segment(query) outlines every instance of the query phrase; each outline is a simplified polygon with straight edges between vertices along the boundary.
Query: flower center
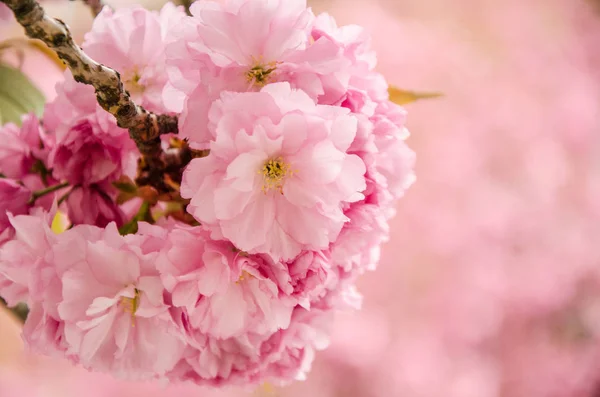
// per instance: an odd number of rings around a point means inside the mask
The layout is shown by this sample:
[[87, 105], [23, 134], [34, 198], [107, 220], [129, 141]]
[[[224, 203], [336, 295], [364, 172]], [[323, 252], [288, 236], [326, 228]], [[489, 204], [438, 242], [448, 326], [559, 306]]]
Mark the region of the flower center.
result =
[[277, 69], [277, 62], [271, 62], [265, 63], [260, 59], [253, 59], [252, 67], [246, 72], [246, 78], [248, 82], [254, 85], [261, 87], [265, 85], [269, 82], [272, 77], [272, 73]]
[[244, 270], [241, 273], [241, 274], [236, 282], [236, 284], [238, 284], [244, 281], [255, 277], [251, 275], [251, 274]]
[[131, 313], [132, 322], [132, 326], [135, 326], [135, 314], [138, 308], [139, 308], [140, 298], [141, 291], [134, 287], [134, 298], [125, 297], [121, 297], [120, 304], [124, 311]]
[[280, 157], [274, 159], [270, 159], [265, 162], [259, 173], [263, 175], [263, 184], [262, 191], [266, 194], [271, 189], [277, 189], [282, 194], [284, 194], [282, 190], [286, 177], [293, 174], [293, 172], [290, 167], [290, 164], [286, 162]]

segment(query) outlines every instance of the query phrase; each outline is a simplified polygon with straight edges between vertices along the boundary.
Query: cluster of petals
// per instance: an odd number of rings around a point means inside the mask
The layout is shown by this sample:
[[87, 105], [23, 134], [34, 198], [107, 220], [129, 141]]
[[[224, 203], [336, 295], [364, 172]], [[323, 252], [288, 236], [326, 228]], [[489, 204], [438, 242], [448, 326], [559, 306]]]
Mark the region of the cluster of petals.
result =
[[129, 137], [128, 131], [117, 126], [115, 119], [97, 104], [93, 87], [76, 83], [68, 70], [65, 74], [65, 80], [57, 86], [58, 95], [56, 99], [47, 105], [44, 115], [44, 128], [48, 137], [49, 152], [47, 166], [57, 180], [67, 182], [73, 187], [66, 198], [67, 211], [72, 222], [78, 224], [93, 224], [104, 226], [112, 221], [123, 223], [123, 213], [113, 202], [116, 192], [112, 184], [123, 175], [134, 177], [136, 172], [138, 153], [134, 143]]
[[[0, 198], [15, 198], [1, 201], [0, 293], [10, 305], [25, 301], [31, 308], [23, 336], [32, 350], [66, 357], [85, 368], [129, 379], [164, 379], [216, 386], [257, 384], [268, 380], [277, 383], [304, 378], [316, 351], [327, 347], [327, 326], [336, 310], [361, 305], [355, 286], [356, 277], [377, 265], [381, 243], [386, 241], [396, 201], [413, 182], [414, 153], [406, 146], [405, 110], [389, 101], [385, 79], [374, 71], [376, 60], [367, 35], [360, 27], [338, 27], [329, 15], [315, 16], [303, 0], [227, 0], [194, 2], [190, 16], [170, 3], [157, 12], [136, 7], [102, 11], [81, 46], [90, 56], [120, 72], [126, 89], [138, 102], [152, 111], [179, 114], [179, 133], [193, 149], [209, 149], [208, 156], [193, 158], [183, 171], [179, 192], [188, 218], [157, 215], [170, 205], [152, 207], [155, 224], [139, 222], [127, 204], [118, 204], [115, 182], [124, 177], [135, 179], [139, 154], [128, 134], [97, 104], [93, 88], [77, 83], [68, 71], [57, 89], [58, 97], [46, 107], [42, 125], [34, 118], [24, 119], [23, 126], [7, 125], [0, 132], [6, 144], [0, 145]], [[131, 222], [138, 224], [134, 233], [120, 227]], [[56, 225], [65, 216], [67, 227]]]
[[[0, 128], [0, 136], [2, 143], [0, 150], [0, 196], [0, 242], [4, 242], [12, 236], [14, 231], [9, 221], [9, 214], [27, 214], [34, 209], [32, 198], [33, 192], [55, 182], [51, 175], [43, 175], [44, 164], [49, 154], [47, 145], [47, 138], [37, 117], [31, 113], [22, 117], [20, 127], [13, 123], [8, 123]], [[35, 201], [35, 206], [49, 210], [52, 203], [52, 197], [41, 197]]]
[[167, 83], [167, 77], [165, 69], [165, 48], [168, 30], [178, 24], [185, 15], [182, 7], [176, 7], [172, 2], [168, 2], [160, 11], [150, 11], [138, 6], [114, 10], [106, 6], [95, 19], [91, 31], [86, 34], [82, 47], [86, 53], [96, 60], [120, 72], [124, 85], [135, 101], [150, 111], [161, 112], [170, 110], [173, 106], [164, 102], [162, 93]]

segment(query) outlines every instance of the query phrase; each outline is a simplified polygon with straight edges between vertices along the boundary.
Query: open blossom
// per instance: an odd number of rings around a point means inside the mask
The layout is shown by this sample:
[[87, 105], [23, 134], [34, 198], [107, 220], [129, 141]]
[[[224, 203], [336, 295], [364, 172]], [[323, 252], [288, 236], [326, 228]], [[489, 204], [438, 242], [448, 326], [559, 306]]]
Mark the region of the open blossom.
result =
[[324, 106], [315, 106], [311, 99], [301, 91], [292, 90], [286, 82], [265, 86], [259, 93], [225, 94], [211, 109], [211, 127], [217, 138], [211, 145], [211, 153], [207, 158], [193, 159], [184, 173], [181, 191], [183, 197], [192, 198], [187, 210], [217, 237], [225, 237], [241, 250], [253, 253], [268, 253], [274, 260], [294, 258], [303, 249], [323, 250], [336, 238], [347, 219], [343, 214], [341, 204], [363, 199], [365, 165], [359, 157], [345, 153], [356, 133], [356, 120], [342, 109]]
[[385, 79], [381, 74], [374, 71], [377, 61], [377, 57], [371, 46], [371, 37], [363, 27], [352, 25], [338, 27], [334, 18], [325, 13], [318, 15], [312, 27], [311, 34], [312, 40], [321, 40], [328, 39], [340, 48], [344, 58], [350, 61], [346, 71], [348, 75], [347, 90], [337, 103], [350, 108], [355, 112], [359, 112], [371, 116], [375, 108], [376, 103], [386, 100], [388, 96], [388, 85]]
[[[144, 255], [135, 244], [129, 245], [126, 237], [120, 236], [114, 224], [110, 224], [105, 230], [90, 226], [78, 226], [60, 235], [59, 241], [53, 248], [55, 264], [62, 284], [62, 297], [58, 307], [59, 316], [64, 323], [64, 337], [67, 348], [66, 354], [74, 356], [83, 366], [132, 378], [151, 378], [163, 374], [175, 365], [184, 346], [174, 331], [163, 296], [164, 289], [154, 263], [157, 253]], [[77, 230], [83, 227], [88, 230]]]
[[[183, 229], [175, 229], [169, 234], [167, 247], [158, 259], [158, 265], [167, 288], [172, 295], [172, 306], [185, 308], [189, 318], [190, 326], [209, 337], [218, 338], [227, 338], [241, 336], [248, 333], [267, 334], [288, 326], [294, 302], [289, 299], [280, 299], [280, 293], [276, 279], [268, 277], [269, 268], [260, 268], [258, 263], [237, 253], [232, 245], [227, 242], [209, 241], [205, 232]], [[222, 315], [226, 310], [229, 315]]]
[[138, 6], [119, 9], [114, 11], [109, 7], [105, 7], [95, 19], [91, 30], [86, 34], [82, 49], [95, 60], [119, 71], [125, 87], [138, 103], [151, 111], [159, 112], [169, 110], [163, 102], [162, 93], [167, 81], [164, 57], [164, 48], [168, 28], [177, 25], [185, 14], [182, 8], [167, 2], [160, 12], [150, 11]]
[[289, 263], [275, 263], [265, 256], [241, 253], [228, 242], [210, 240], [207, 233], [201, 229], [176, 227], [168, 233], [165, 246], [157, 261], [163, 282], [170, 294], [171, 312], [188, 344], [183, 358], [168, 377], [172, 379], [191, 380], [199, 384], [217, 385], [258, 383], [266, 380], [285, 381], [297, 378], [311, 366], [313, 348], [324, 348], [324, 343], [319, 341], [324, 335], [315, 328], [318, 318], [331, 317], [332, 312], [321, 313], [318, 307], [309, 312], [310, 302], [316, 301], [327, 284], [329, 261], [324, 254], [308, 252]]
[[293, 88], [303, 89], [313, 100], [332, 105], [344, 95], [350, 75], [347, 70], [351, 61], [343, 56], [342, 48], [326, 36], [315, 40], [311, 35], [311, 26], [314, 16], [304, 0], [246, 0], [221, 2], [209, 1], [196, 2], [190, 9], [194, 17], [172, 31], [172, 40], [167, 49], [167, 62], [171, 85], [187, 94], [180, 121], [180, 134], [189, 139], [192, 147], [205, 148], [209, 139], [205, 128], [207, 113], [211, 102], [219, 97], [221, 91], [257, 91], [266, 84], [276, 82], [289, 82]]

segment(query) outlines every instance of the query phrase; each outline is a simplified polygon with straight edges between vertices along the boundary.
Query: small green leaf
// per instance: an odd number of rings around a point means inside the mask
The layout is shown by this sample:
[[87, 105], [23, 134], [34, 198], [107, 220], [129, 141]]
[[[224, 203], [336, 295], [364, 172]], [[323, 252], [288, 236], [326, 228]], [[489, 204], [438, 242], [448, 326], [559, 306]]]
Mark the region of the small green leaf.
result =
[[122, 192], [127, 193], [133, 194], [133, 195], [137, 194], [137, 186], [134, 184], [126, 182], [119, 181], [115, 181], [112, 185]]
[[45, 97], [22, 72], [17, 69], [4, 65], [0, 65], [0, 125], [10, 122], [20, 125], [22, 115], [33, 112], [39, 116], [41, 116], [43, 112], [45, 101]]
[[440, 97], [444, 94], [433, 92], [420, 92], [407, 90], [403, 90], [392, 86], [390, 86], [388, 92], [389, 92], [390, 100], [391, 101], [399, 105], [407, 104], [422, 99], [431, 99]]
[[142, 222], [154, 223], [151, 212], [151, 207], [149, 203], [144, 201], [141, 205], [139, 209], [137, 214], [128, 222], [119, 228], [119, 233], [122, 235], [133, 234], [138, 231], [138, 222]]

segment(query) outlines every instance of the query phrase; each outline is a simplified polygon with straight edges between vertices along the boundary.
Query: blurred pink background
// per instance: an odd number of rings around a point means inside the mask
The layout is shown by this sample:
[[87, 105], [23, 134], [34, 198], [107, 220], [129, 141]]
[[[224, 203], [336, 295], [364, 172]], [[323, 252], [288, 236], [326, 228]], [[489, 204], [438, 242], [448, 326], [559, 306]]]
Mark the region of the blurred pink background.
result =
[[[60, 363], [26, 356], [19, 342], [18, 327], [5, 312], [0, 320], [0, 397], [141, 396], [191, 396], [446, 397], [592, 397], [600, 395], [600, 4], [587, 0], [313, 0], [313, 9], [334, 14], [340, 24], [362, 24], [372, 35], [379, 57], [379, 69], [394, 85], [408, 89], [444, 92], [443, 98], [408, 104], [410, 136], [409, 143], [418, 155], [416, 183], [401, 202], [378, 271], [365, 275], [359, 286], [365, 298], [363, 311], [339, 314], [329, 350], [320, 353], [307, 380], [282, 388], [264, 387], [250, 391], [234, 390], [213, 392], [192, 387], [165, 388], [154, 384], [122, 384], [101, 376], [85, 374]], [[61, 17], [82, 36], [92, 19], [81, 4], [56, 0], [47, 6], [51, 13]], [[50, 67], [40, 75], [40, 59], [28, 58], [27, 67], [50, 98], [54, 81]], [[0, 29], [2, 37], [21, 33], [14, 25]], [[162, 1], [149, 2], [150, 7], [159, 7]], [[133, 1], [112, 1], [119, 6]]]

